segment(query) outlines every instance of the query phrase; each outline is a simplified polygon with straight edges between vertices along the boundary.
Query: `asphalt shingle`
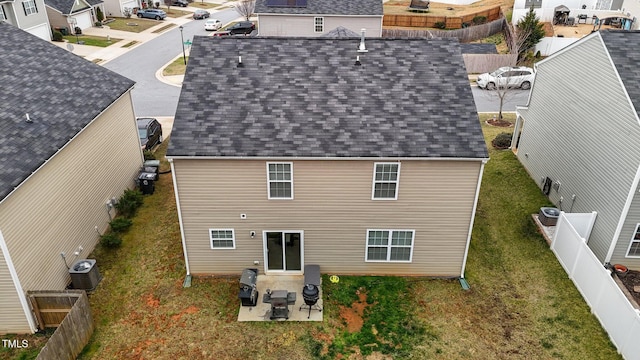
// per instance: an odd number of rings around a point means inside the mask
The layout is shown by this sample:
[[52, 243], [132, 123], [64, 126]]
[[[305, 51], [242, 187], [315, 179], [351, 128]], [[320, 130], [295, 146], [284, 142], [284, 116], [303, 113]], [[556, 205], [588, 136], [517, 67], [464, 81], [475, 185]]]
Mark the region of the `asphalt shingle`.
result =
[[[175, 118], [168, 156], [255, 157], [336, 157], [487, 158], [487, 152], [458, 42], [451, 39], [366, 39], [367, 53], [357, 53], [359, 39], [329, 38], [256, 38], [236, 37], [213, 39], [206, 37], [195, 37]], [[355, 65], [356, 56], [360, 56], [361, 65]], [[243, 66], [238, 66], [239, 55]]]
[[636, 49], [640, 48], [640, 30], [632, 31], [610, 30], [608, 31], [599, 31], [600, 35], [627, 91], [638, 115], [640, 118], [640, 52]]
[[268, 14], [304, 14], [327, 15], [383, 15], [383, 9], [382, 0], [307, 0], [306, 6], [302, 7], [294, 7], [272, 6], [267, 6], [267, 0], [256, 0], [254, 13], [259, 14], [263, 13]]
[[[0, 59], [0, 123], [0, 199], [4, 199], [9, 193], [42, 165], [110, 105], [132, 87], [134, 82], [15, 27], [11, 24], [0, 22], [0, 46], [3, 50]], [[25, 120], [28, 113], [30, 122]]]

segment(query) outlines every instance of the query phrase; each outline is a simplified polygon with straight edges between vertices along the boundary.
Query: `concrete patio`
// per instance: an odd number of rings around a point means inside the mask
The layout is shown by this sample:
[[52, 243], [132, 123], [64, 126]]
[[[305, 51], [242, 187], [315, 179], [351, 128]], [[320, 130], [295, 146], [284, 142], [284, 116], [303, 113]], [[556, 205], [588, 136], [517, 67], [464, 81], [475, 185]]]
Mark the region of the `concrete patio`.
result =
[[[316, 307], [323, 309], [322, 293], [322, 289], [320, 285], [320, 298], [317, 303], [310, 313], [306, 305], [300, 311], [300, 307], [305, 304], [302, 294], [304, 283], [304, 275], [281, 275], [277, 276], [273, 275], [258, 275], [256, 285], [258, 292], [258, 300], [255, 307], [247, 306], [240, 306], [238, 317], [238, 321], [323, 321], [323, 312], [316, 310]], [[269, 288], [272, 291], [285, 290], [296, 293], [296, 300], [294, 305], [289, 305], [289, 318], [270, 320], [271, 308], [271, 303], [263, 303], [263, 298]]]

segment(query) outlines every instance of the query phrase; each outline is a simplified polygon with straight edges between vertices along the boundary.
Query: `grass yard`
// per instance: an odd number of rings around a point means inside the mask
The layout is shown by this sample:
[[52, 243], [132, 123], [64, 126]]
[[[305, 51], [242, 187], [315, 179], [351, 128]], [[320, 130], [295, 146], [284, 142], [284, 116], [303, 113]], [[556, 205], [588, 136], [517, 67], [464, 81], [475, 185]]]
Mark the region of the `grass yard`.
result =
[[122, 39], [112, 38], [108, 41], [106, 37], [95, 36], [85, 35], [78, 35], [78, 38], [74, 35], [67, 35], [62, 37], [69, 42], [68, 43], [72, 44], [76, 44], [77, 41], [84, 42], [84, 45], [87, 45], [101, 47], [107, 47], [121, 40]]
[[[183, 288], [184, 262], [170, 174], [161, 174], [154, 194], [147, 197], [119, 251], [106, 251], [98, 248], [91, 257], [97, 258], [104, 279], [90, 300], [96, 326], [95, 334], [80, 359], [404, 359], [549, 359], [620, 359], [619, 355], [534, 226], [530, 215], [548, 202], [511, 152], [490, 150], [491, 159], [486, 165], [466, 273], [471, 289], [464, 292], [457, 280], [417, 278], [367, 277], [340, 276], [340, 283], [333, 284], [324, 277], [324, 323], [269, 322], [238, 323], [237, 278], [194, 278], [191, 288]], [[487, 141], [509, 128], [494, 128], [482, 123]], [[166, 150], [166, 141], [157, 152], [161, 154]]]
[[186, 74], [185, 73], [186, 68], [185, 61], [188, 62], [189, 58], [187, 55], [184, 59], [181, 55], [179, 58], [177, 58], [171, 63], [163, 69], [163, 76], [182, 75]]
[[155, 26], [162, 22], [160, 21], [148, 19], [137, 18], [135, 15], [130, 18], [115, 18], [115, 20], [108, 23], [106, 26], [114, 30], [126, 31], [138, 33], [142, 32], [154, 26]]

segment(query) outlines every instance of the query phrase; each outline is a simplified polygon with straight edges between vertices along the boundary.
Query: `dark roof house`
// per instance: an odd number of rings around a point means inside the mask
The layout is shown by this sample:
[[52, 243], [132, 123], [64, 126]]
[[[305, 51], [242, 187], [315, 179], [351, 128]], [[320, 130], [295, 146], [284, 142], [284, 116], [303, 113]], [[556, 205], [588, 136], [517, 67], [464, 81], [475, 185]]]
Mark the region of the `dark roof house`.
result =
[[338, 27], [343, 27], [359, 34], [364, 28], [368, 37], [380, 37], [382, 30], [383, 7], [382, 0], [353, 0], [349, 1], [333, 0], [257, 0], [254, 13], [258, 15], [259, 35], [264, 36], [294, 36], [303, 37], [320, 36]]
[[450, 39], [401, 39], [357, 38], [225, 38], [218, 41], [196, 36], [179, 101], [167, 155], [171, 162], [183, 238], [187, 274], [229, 274], [263, 263], [265, 273], [302, 273], [305, 263], [320, 265], [321, 271], [348, 274], [416, 274], [450, 277], [464, 276], [464, 268], [481, 176], [488, 155], [458, 42]]
[[[114, 213], [111, 199], [120, 197], [125, 189], [133, 187], [136, 174], [143, 162], [130, 93], [134, 82], [11, 25], [0, 21], [0, 46], [3, 50], [0, 62], [0, 129], [0, 320], [0, 333], [29, 333], [45, 326], [38, 323], [28, 304], [27, 291], [64, 290], [70, 284], [69, 267], [89, 255], [99, 239], [98, 231], [105, 231]], [[61, 259], [60, 253], [77, 254]]]

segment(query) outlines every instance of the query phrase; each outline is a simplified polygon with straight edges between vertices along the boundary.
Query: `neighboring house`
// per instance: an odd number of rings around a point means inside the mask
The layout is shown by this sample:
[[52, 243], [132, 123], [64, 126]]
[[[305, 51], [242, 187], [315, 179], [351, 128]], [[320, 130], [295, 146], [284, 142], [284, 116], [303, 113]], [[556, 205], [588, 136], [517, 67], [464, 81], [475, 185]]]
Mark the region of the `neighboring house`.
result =
[[51, 41], [51, 29], [45, 8], [44, 0], [0, 0], [0, 22], [7, 22], [44, 40]]
[[536, 77], [527, 106], [517, 108], [517, 120], [512, 143], [517, 150], [517, 156], [529, 173], [557, 207], [567, 212], [588, 213], [595, 211], [597, 216], [588, 244], [600, 261], [623, 264], [631, 268], [640, 270], [640, 148], [636, 145], [640, 135], [640, 75], [638, 71], [640, 31], [600, 31], [590, 35], [536, 64]]
[[337, 0], [256, 0], [254, 13], [258, 16], [258, 32], [260, 36], [319, 37], [339, 27], [348, 29], [358, 34], [362, 33], [360, 29], [366, 29], [366, 37], [382, 37], [382, 27], [383, 11], [382, 0], [353, 0], [349, 1]]
[[171, 163], [188, 275], [240, 274], [243, 268], [254, 267], [267, 274], [300, 273], [306, 264], [318, 264], [324, 273], [351, 274], [463, 276], [481, 178], [488, 155], [458, 41], [450, 39], [381, 39], [323, 38], [259, 38], [231, 37], [211, 41], [206, 37], [196, 37], [190, 55], [190, 61], [179, 101], [167, 156]]
[[[49, 21], [52, 27], [57, 28], [67, 28], [71, 34], [76, 26], [83, 30], [92, 27], [98, 21], [95, 8], [104, 6], [102, 0], [45, 0]], [[101, 12], [105, 13], [103, 7]]]
[[[135, 8], [143, 8], [142, 3], [145, 1], [137, 0], [104, 0], [104, 4], [105, 16], [114, 17], [125, 17], [125, 10], [131, 11]], [[135, 15], [132, 16], [135, 17]]]
[[[0, 204], [0, 334], [33, 332], [37, 327], [25, 292], [32, 290], [63, 290], [71, 283], [67, 267], [89, 255], [114, 214], [109, 205], [111, 199], [120, 197], [126, 188], [132, 188], [143, 158], [140, 148], [131, 96], [132, 81], [81, 58], [61, 48], [5, 23], [0, 23], [0, 68], [12, 70], [0, 72]], [[66, 261], [61, 257], [60, 253], [66, 253]]]

